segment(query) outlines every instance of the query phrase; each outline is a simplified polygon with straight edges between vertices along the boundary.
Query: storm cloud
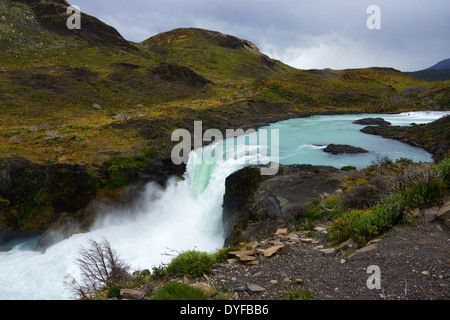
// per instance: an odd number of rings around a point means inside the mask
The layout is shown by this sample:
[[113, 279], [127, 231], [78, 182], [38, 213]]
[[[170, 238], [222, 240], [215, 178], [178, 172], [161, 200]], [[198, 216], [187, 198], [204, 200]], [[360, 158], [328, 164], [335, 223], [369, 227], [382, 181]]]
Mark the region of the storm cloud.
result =
[[[404, 71], [412, 71], [424, 69], [439, 61], [450, 57], [450, 6], [447, 0], [318, 0], [312, 1], [296, 0], [230, 0], [226, 1], [208, 0], [129, 0], [125, 1], [89, 0], [72, 0], [70, 4], [79, 6], [83, 12], [93, 15], [115, 28], [129, 41], [140, 42], [156, 34], [182, 27], [197, 27], [221, 32], [243, 38], [252, 42], [264, 53], [300, 69], [317, 69], [330, 68], [334, 69], [357, 68], [376, 66], [391, 67]], [[381, 29], [369, 30], [365, 22], [372, 15], [366, 11], [370, 5], [377, 5], [381, 11]]]

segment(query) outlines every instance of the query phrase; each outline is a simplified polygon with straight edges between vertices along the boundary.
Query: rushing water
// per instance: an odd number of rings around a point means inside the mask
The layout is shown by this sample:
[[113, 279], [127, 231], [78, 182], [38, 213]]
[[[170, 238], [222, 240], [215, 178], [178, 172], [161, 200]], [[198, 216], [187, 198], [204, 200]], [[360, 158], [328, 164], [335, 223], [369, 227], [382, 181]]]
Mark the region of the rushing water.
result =
[[[65, 277], [69, 274], [79, 279], [79, 270], [75, 262], [81, 246], [87, 246], [90, 239], [100, 240], [106, 238], [121, 257], [135, 269], [148, 269], [170, 261], [173, 253], [195, 248], [199, 250], [211, 252], [223, 245], [223, 231], [221, 223], [222, 205], [226, 177], [245, 165], [239, 158], [245, 156], [245, 149], [238, 148], [238, 157], [221, 163], [199, 164], [197, 160], [201, 158], [203, 149], [196, 150], [191, 153], [184, 180], [171, 179], [165, 189], [153, 183], [148, 184], [139, 202], [127, 212], [113, 212], [98, 221], [89, 233], [75, 235], [51, 247], [43, 254], [32, 251], [38, 239], [11, 243], [3, 247], [13, 247], [9, 252], [0, 252], [0, 299], [70, 299], [73, 295], [64, 285]], [[381, 156], [387, 155], [393, 160], [403, 157], [418, 161], [432, 161], [431, 155], [425, 151], [396, 141], [358, 132], [363, 126], [352, 124], [353, 121], [365, 117], [382, 117], [394, 125], [405, 125], [425, 123], [433, 121], [449, 113], [437, 112], [412, 112], [395, 115], [363, 115], [315, 116], [307, 118], [289, 120], [271, 125], [267, 129], [278, 129], [280, 138], [279, 153], [279, 161], [283, 164], [304, 163], [318, 165], [330, 165], [339, 168], [346, 165], [352, 165], [361, 168], [369, 166]], [[332, 155], [321, 151], [329, 143], [348, 144], [368, 149], [371, 153], [358, 155]], [[216, 148], [223, 145], [219, 142], [206, 148]], [[268, 156], [265, 161], [271, 160]]]

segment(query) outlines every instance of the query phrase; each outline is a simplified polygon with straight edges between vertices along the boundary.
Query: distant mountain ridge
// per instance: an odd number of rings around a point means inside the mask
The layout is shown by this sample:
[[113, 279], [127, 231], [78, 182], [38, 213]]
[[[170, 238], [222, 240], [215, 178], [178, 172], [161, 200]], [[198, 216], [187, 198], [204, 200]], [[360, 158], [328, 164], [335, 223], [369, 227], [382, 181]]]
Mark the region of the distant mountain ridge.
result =
[[443, 81], [450, 80], [450, 58], [441, 61], [434, 65], [430, 67], [423, 70], [412, 72], [405, 72], [410, 75], [424, 80], [433, 82], [436, 81]]
[[433, 66], [429, 68], [425, 69], [426, 70], [437, 70], [450, 69], [450, 58], [448, 59], [446, 59], [439, 62]]

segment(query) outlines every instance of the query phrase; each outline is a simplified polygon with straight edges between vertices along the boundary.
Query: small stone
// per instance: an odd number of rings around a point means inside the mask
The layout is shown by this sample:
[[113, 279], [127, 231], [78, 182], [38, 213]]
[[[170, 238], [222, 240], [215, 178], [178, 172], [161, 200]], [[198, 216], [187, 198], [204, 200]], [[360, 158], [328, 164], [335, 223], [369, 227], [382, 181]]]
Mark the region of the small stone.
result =
[[263, 292], [267, 290], [266, 289], [256, 284], [248, 284], [247, 287], [249, 291], [257, 293], [259, 292]]
[[295, 283], [300, 285], [303, 284], [303, 280], [299, 278], [298, 278], [296, 279], [295, 279], [294, 283], [295, 281]]
[[278, 281], [276, 280], [270, 280], [269, 283], [273, 285], [279, 284], [278, 283]]
[[421, 274], [424, 275], [429, 275], [429, 272], [427, 271], [422, 271]]
[[197, 283], [191, 284], [192, 287], [200, 289], [204, 292], [208, 294], [212, 292], [213, 290], [211, 286], [206, 283], [202, 282]]
[[97, 110], [101, 110], [102, 109], [100, 105], [96, 104], [95, 104], [91, 106], [93, 107], [92, 108], [96, 109]]
[[329, 255], [334, 253], [335, 252], [334, 248], [329, 248], [327, 249], [319, 249], [319, 251], [323, 253], [325, 255]]
[[238, 257], [240, 261], [245, 262], [249, 261], [253, 261], [257, 259], [256, 257], [247, 255], [239, 255]]
[[292, 282], [290, 278], [288, 277], [286, 277], [281, 280], [285, 283], [291, 283]]
[[278, 229], [276, 232], [277, 235], [282, 235], [287, 234], [287, 228], [281, 228], [283, 229]]

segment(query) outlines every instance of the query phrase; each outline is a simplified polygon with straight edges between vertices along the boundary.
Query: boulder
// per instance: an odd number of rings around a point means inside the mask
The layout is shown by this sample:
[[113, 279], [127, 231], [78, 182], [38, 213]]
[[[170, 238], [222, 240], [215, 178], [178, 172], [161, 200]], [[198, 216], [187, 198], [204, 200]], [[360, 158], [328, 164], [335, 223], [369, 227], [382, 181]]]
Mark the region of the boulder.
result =
[[450, 202], [447, 202], [445, 205], [440, 208], [437, 214], [437, 218], [440, 220], [446, 220], [450, 219]]
[[433, 208], [428, 208], [424, 210], [423, 215], [425, 220], [429, 222], [431, 222], [437, 219], [438, 211], [438, 207], [431, 207]]
[[348, 145], [336, 144], [330, 144], [322, 151], [330, 153], [337, 155], [340, 154], [354, 154], [362, 153], [366, 153], [370, 152], [366, 150], [365, 149]]
[[145, 295], [145, 293], [141, 291], [132, 289], [121, 289], [120, 292], [120, 294], [123, 299], [134, 300], [140, 300], [144, 299]]

